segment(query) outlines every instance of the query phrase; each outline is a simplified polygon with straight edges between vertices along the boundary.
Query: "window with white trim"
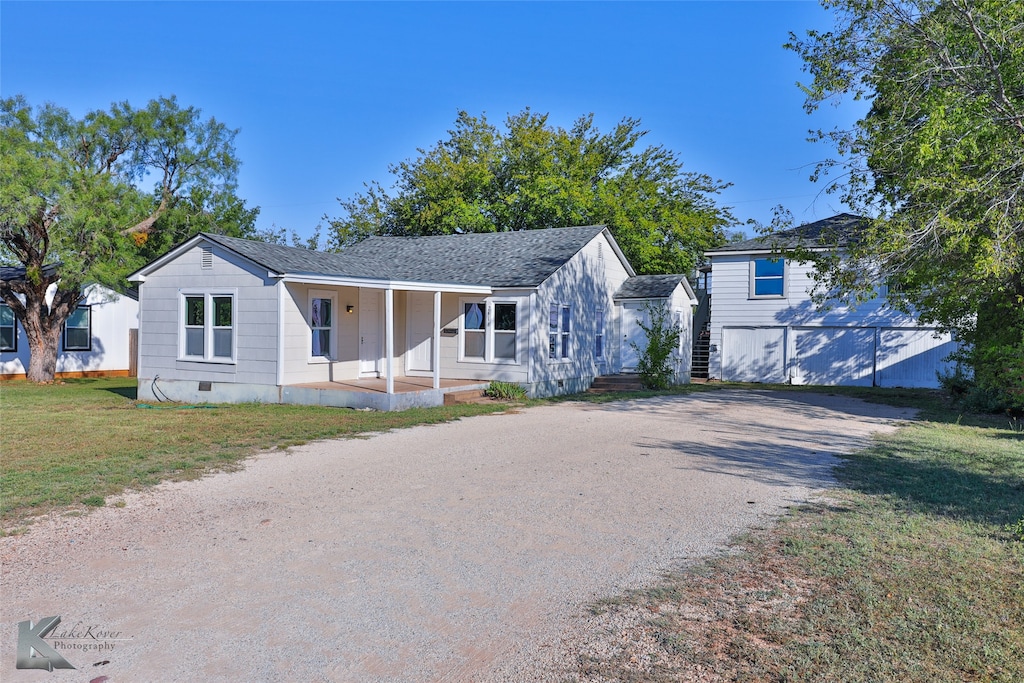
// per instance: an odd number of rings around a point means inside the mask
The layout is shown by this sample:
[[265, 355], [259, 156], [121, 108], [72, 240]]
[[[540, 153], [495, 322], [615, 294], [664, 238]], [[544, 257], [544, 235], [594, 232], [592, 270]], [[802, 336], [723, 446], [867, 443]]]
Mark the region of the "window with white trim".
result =
[[595, 348], [595, 358], [599, 361], [604, 360], [604, 340], [605, 318], [605, 310], [599, 307], [596, 311]]
[[460, 301], [461, 309], [461, 327], [460, 360], [467, 361], [505, 363], [518, 363], [518, 306], [515, 302], [484, 299], [464, 299]]
[[17, 327], [15, 315], [10, 307], [0, 303], [0, 351], [11, 352], [17, 351]]
[[334, 344], [336, 339], [335, 322], [336, 297], [329, 292], [320, 292], [315, 290], [310, 292], [310, 313], [309, 318], [311, 333], [311, 345], [310, 350], [311, 358], [324, 360], [336, 357], [336, 350]]
[[770, 258], [753, 258], [750, 267], [750, 298], [781, 298], [785, 297], [786, 262], [782, 257]]
[[482, 301], [463, 302], [463, 338], [462, 351], [463, 359], [470, 360], [485, 360], [487, 355], [486, 340], [486, 303]]
[[517, 345], [516, 336], [517, 329], [516, 312], [516, 303], [494, 303], [494, 355], [495, 359], [515, 361]]
[[71, 314], [64, 323], [63, 345], [64, 351], [91, 351], [91, 307], [79, 305]]
[[234, 294], [223, 292], [182, 293], [182, 316], [181, 357], [185, 359], [215, 361], [234, 361]]
[[567, 304], [551, 303], [549, 310], [549, 359], [556, 360], [566, 360], [570, 358], [570, 338], [571, 306]]

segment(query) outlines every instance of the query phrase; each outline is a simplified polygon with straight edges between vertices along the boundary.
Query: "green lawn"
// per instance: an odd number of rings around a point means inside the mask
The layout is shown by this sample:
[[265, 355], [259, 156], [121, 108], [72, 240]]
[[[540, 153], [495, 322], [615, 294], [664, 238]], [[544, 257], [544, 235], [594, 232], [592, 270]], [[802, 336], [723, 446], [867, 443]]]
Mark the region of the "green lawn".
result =
[[0, 382], [0, 526], [8, 530], [17, 526], [27, 517], [62, 507], [103, 504], [106, 498], [127, 489], [149, 485], [163, 480], [192, 478], [212, 468], [230, 468], [257, 450], [295, 445], [314, 440], [451, 420], [464, 416], [501, 410], [500, 406], [461, 406], [382, 413], [318, 407], [246, 404], [210, 408], [158, 405], [152, 409], [136, 406], [135, 381], [131, 379], [81, 379], [45, 387], [22, 381]]
[[753, 532], [737, 542], [734, 553], [669, 576], [652, 588], [600, 601], [594, 611], [622, 610], [638, 616], [633, 627], [607, 650], [612, 654], [581, 657], [579, 671], [593, 681], [678, 681], [685, 672], [716, 671], [719, 680], [872, 682], [879, 681], [1023, 681], [1024, 677], [1024, 438], [1020, 423], [1009, 418], [961, 414], [944, 409], [941, 396], [933, 392], [868, 392], [866, 396], [922, 408], [922, 420], [878, 438], [872, 448], [845, 457], [837, 473], [842, 488], [831, 492], [827, 501], [794, 509], [780, 524]]

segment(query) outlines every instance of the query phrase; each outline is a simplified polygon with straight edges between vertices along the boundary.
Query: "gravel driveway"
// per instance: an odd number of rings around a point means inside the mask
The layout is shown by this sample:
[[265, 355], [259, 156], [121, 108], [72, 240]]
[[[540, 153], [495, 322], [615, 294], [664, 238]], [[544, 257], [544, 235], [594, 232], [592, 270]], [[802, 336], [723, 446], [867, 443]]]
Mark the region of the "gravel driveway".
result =
[[[587, 602], [656, 580], [659, 572], [719, 551], [730, 537], [828, 486], [833, 454], [865, 446], [870, 435], [913, 415], [908, 411], [834, 396], [724, 391], [601, 405], [560, 404], [347, 440], [332, 440], [256, 456], [241, 471], [158, 487], [82, 517], [56, 517], [36, 524], [28, 534], [0, 539], [3, 598], [0, 605], [0, 678], [4, 681], [162, 681], [565, 681]], [[49, 639], [77, 669], [50, 672], [15, 670], [16, 623], [56, 615], [64, 619]]]

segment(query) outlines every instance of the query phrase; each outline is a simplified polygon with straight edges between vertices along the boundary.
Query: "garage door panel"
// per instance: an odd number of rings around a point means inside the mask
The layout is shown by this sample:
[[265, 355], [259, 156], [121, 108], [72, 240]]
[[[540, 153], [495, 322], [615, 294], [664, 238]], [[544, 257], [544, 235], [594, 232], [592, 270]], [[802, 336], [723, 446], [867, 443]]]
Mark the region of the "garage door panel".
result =
[[922, 328], [908, 329], [887, 328], [879, 330], [879, 339], [877, 363], [877, 381], [879, 386], [888, 387], [904, 387], [935, 388], [939, 386], [937, 372], [948, 371], [953, 364], [946, 359], [957, 347], [950, 334], [946, 333], [936, 336], [935, 330]]
[[778, 383], [786, 381], [785, 368], [785, 328], [779, 327], [769, 328], [723, 328], [722, 335], [723, 356], [722, 379], [728, 381]]
[[793, 330], [794, 348], [793, 383], [838, 386], [871, 386], [873, 382], [875, 333], [874, 328], [851, 328], [832, 327], [828, 328], [797, 328]]

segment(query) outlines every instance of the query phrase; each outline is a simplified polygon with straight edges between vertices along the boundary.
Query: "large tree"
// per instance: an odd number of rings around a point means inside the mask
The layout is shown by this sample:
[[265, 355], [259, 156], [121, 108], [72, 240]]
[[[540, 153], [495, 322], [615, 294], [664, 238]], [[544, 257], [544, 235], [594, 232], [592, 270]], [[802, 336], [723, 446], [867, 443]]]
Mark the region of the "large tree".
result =
[[0, 295], [25, 330], [31, 354], [27, 375], [31, 381], [45, 382], [53, 380], [60, 336], [65, 321], [77, 306], [84, 283], [97, 282], [123, 291], [125, 276], [173, 244], [201, 230], [240, 235], [251, 233], [258, 209], [250, 209], [234, 194], [238, 164], [233, 141], [237, 133], [212, 118], [204, 121], [198, 108], [181, 108], [174, 97], [155, 99], [139, 110], [123, 102], [77, 119], [60, 107], [49, 104], [33, 109], [21, 96], [0, 100], [0, 261], [24, 268], [24, 275], [0, 280]]
[[507, 117], [504, 131], [481, 118], [460, 111], [453, 130], [430, 150], [418, 150], [419, 156], [390, 167], [396, 181], [389, 190], [376, 182], [368, 184], [366, 192], [341, 202], [343, 216], [330, 220], [330, 245], [337, 249], [370, 235], [426, 235], [459, 232], [493, 232], [607, 223], [624, 252], [640, 273], [690, 273], [706, 250], [723, 242], [725, 228], [735, 222], [728, 209], [717, 205], [713, 197], [728, 185], [701, 174], [684, 172], [676, 154], [660, 146], [638, 147], [645, 133], [637, 119], [625, 118], [609, 133], [598, 132], [591, 115], [582, 117], [568, 130], [548, 124], [548, 116], [527, 110]]
[[826, 102], [849, 98], [870, 100], [870, 112], [851, 129], [817, 132], [816, 138], [833, 143], [840, 156], [819, 166], [816, 176], [841, 171], [833, 187], [841, 190], [848, 205], [873, 218], [861, 239], [848, 247], [848, 259], [825, 262], [826, 285], [854, 293], [866, 291], [880, 268], [896, 297], [920, 311], [923, 319], [958, 332], [966, 342], [982, 389], [1001, 394], [1005, 402], [1024, 409], [1024, 3], [1001, 0], [821, 0], [836, 16], [835, 30], [792, 37], [787, 46], [800, 54], [813, 80], [804, 86], [808, 112]]

